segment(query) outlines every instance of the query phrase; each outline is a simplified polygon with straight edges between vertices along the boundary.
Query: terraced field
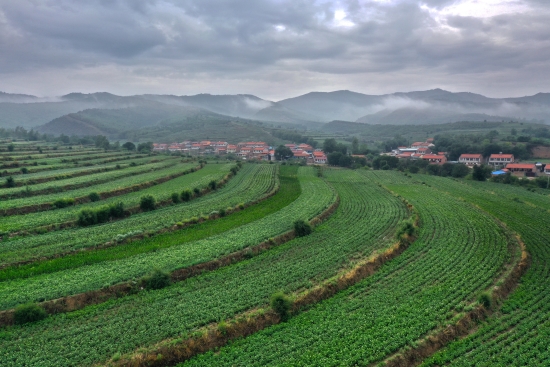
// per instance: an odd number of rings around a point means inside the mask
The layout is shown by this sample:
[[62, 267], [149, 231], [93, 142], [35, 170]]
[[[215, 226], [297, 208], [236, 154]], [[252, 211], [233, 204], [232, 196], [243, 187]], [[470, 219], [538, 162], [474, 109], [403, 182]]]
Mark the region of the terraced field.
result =
[[550, 364], [550, 351], [548, 342], [550, 335], [550, 293], [548, 286], [550, 279], [550, 238], [549, 234], [550, 222], [550, 197], [529, 192], [524, 189], [501, 184], [468, 182], [460, 182], [429, 177], [419, 177], [438, 189], [475, 203], [507, 224], [509, 228], [520, 234], [532, 258], [531, 267], [522, 279], [517, 289], [476, 332], [464, 339], [451, 344], [444, 350], [426, 361], [422, 366], [437, 366], [441, 365], [458, 366], [543, 366]]
[[[69, 354], [77, 353], [77, 362], [87, 364], [110, 357], [119, 352], [129, 352], [141, 345], [149, 345], [167, 338], [180, 336], [212, 321], [226, 318], [248, 309], [265, 305], [271, 293], [278, 289], [299, 292], [337, 274], [343, 264], [350, 263], [392, 243], [392, 230], [407, 213], [405, 206], [397, 199], [377, 187], [369, 187], [362, 182], [340, 187], [341, 203], [337, 213], [310, 236], [294, 240], [237, 264], [178, 283], [161, 290], [142, 293], [98, 306], [93, 306], [82, 311], [82, 322], [68, 322], [67, 318], [54, 316], [44, 322], [60, 322], [89, 330], [96, 330], [95, 334], [82, 338], [90, 341], [90, 349], [80, 343], [80, 351], [72, 350]], [[310, 174], [302, 178], [302, 196], [306, 193], [314, 196], [308, 202], [318, 208], [309, 215], [314, 214], [330, 203], [327, 199], [321, 207], [321, 198], [330, 198], [331, 188], [309, 170]], [[115, 346], [104, 338], [121, 323], [126, 323], [130, 320], [135, 320], [135, 326], [126, 325], [137, 332], [128, 333], [126, 339]], [[46, 354], [24, 357], [36, 361], [53, 358], [52, 363], [71, 363], [68, 356], [59, 355], [55, 357], [59, 350], [53, 343]], [[348, 213], [360, 214], [369, 212], [382, 218], [372, 225], [356, 226], [358, 218]], [[69, 333], [75, 332], [58, 325], [42, 323], [44, 332], [32, 331], [36, 343], [38, 334], [50, 335], [64, 329]], [[363, 196], [356, 192], [362, 188], [371, 194]], [[260, 241], [270, 234], [256, 237], [255, 241]], [[207, 244], [200, 246], [204, 250], [210, 248]], [[149, 321], [141, 320], [146, 314]], [[207, 241], [217, 241], [215, 236]], [[250, 236], [256, 235], [254, 230], [250, 232]], [[19, 345], [25, 344], [20, 337]], [[258, 225], [253, 222], [247, 226]]]
[[270, 365], [366, 365], [383, 360], [394, 353], [411, 346], [422, 337], [453, 319], [474, 301], [480, 292], [489, 288], [503, 271], [510, 258], [506, 235], [488, 216], [464, 203], [450, 198], [435, 198], [429, 188], [397, 180], [395, 174], [377, 175], [369, 172], [365, 174], [371, 185], [381, 182], [395, 192], [408, 200], [419, 212], [422, 225], [416, 242], [400, 256], [385, 266], [373, 276], [285, 323], [270, 328], [237, 342], [215, 354], [205, 354], [185, 364], [190, 366], [235, 365], [259, 366]]
[[[509, 186], [387, 171], [367, 171], [271, 164], [202, 163], [182, 161], [181, 157], [132, 155], [122, 152], [89, 150], [88, 159], [68, 149], [39, 154], [31, 144], [9, 157], [24, 160], [77, 160], [62, 167], [53, 161], [28, 168], [48, 167], [52, 170], [17, 175], [18, 187], [0, 189], [0, 210], [23, 210], [30, 207], [40, 208], [27, 214], [0, 217], [0, 366], [320, 366], [444, 366], [473, 366], [546, 365], [550, 359], [547, 287], [549, 268], [550, 197]], [[122, 202], [125, 215], [88, 227], [75, 220], [82, 210], [94, 210]], [[38, 307], [35, 321], [21, 320], [22, 304]], [[150, 194], [159, 205], [152, 211], [140, 210], [141, 199]], [[311, 221], [314, 231], [301, 237], [295, 220]], [[74, 205], [49, 211], [56, 199], [76, 198]], [[280, 294], [287, 308], [283, 314], [272, 295]], [[531, 267], [515, 287], [527, 264], [530, 253]], [[89, 193], [100, 193], [99, 201], [90, 202]], [[22, 190], [30, 190], [34, 193], [22, 196]]]

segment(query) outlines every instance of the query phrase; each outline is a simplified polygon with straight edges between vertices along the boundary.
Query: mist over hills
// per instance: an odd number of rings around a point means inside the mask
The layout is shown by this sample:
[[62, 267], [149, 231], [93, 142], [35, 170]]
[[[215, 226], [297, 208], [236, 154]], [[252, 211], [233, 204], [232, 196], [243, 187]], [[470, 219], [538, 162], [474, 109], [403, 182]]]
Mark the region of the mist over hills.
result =
[[403, 92], [380, 95], [369, 95], [345, 90], [330, 92], [313, 92], [275, 102], [263, 99], [250, 94], [224, 95], [202, 94], [187, 96], [144, 94], [146, 95], [120, 96], [105, 92], [88, 94], [73, 93], [53, 98], [42, 98], [21, 94], [0, 93], [0, 127], [11, 128], [18, 126], [35, 129], [41, 132], [55, 134], [95, 135], [100, 134], [114, 136], [126, 131], [161, 127], [178, 121], [188, 123], [195, 118], [230, 121], [236, 118], [275, 123], [296, 124], [310, 128], [321, 127], [326, 123], [334, 120], [383, 125], [408, 125], [439, 124], [460, 121], [484, 121], [523, 120], [541, 122], [550, 122], [550, 93], [539, 93], [535, 95], [515, 98], [491, 98], [478, 94], [466, 92], [455, 93], [439, 89], [423, 91]]

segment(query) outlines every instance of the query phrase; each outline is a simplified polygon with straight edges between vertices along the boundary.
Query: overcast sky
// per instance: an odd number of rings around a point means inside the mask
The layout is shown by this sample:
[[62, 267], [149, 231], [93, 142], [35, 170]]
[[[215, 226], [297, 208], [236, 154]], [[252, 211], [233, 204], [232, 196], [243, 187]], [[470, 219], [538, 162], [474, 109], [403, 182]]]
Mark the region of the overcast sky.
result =
[[352, 0], [346, 1], [256, 0], [0, 0], [0, 91], [48, 96], [60, 95], [75, 91], [87, 92], [104, 91], [122, 95], [150, 93], [179, 95], [203, 93], [222, 94], [248, 93], [273, 101], [313, 91], [329, 91], [345, 89], [371, 94], [430, 89], [438, 87], [452, 91], [471, 91], [493, 97], [532, 95], [538, 92], [550, 92], [550, 0]]

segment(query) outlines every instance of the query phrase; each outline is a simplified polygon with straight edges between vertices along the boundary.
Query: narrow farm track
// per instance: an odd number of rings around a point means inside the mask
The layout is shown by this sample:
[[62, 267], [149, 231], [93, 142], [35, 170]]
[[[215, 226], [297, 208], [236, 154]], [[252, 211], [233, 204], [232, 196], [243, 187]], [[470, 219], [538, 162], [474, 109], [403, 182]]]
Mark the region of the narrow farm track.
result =
[[412, 345], [419, 339], [451, 320], [471, 303], [481, 291], [489, 288], [518, 254], [511, 254], [505, 233], [491, 218], [467, 204], [446, 196], [434, 195], [431, 189], [422, 185], [414, 185], [400, 178], [400, 174], [365, 172], [365, 179], [371, 186], [380, 182], [410, 202], [420, 214], [421, 226], [418, 238], [404, 253], [384, 266], [374, 275], [286, 322], [252, 335], [214, 353], [208, 353], [186, 362], [185, 366], [239, 365], [254, 366], [295, 365], [322, 365], [343, 366], [366, 365], [380, 361], [388, 356]]
[[518, 287], [494, 314], [487, 320], [472, 334], [465, 338], [452, 343], [445, 349], [423, 362], [422, 366], [542, 366], [550, 364], [550, 350], [547, 345], [550, 335], [550, 293], [548, 286], [550, 279], [550, 240], [547, 232], [540, 230], [550, 228], [550, 218], [547, 205], [549, 198], [542, 195], [528, 192], [524, 189], [517, 188], [502, 184], [484, 183], [463, 183], [448, 179], [424, 176], [420, 176], [416, 179], [424, 180], [436, 189], [464, 199], [477, 205], [506, 223], [509, 228], [520, 234], [531, 256], [531, 266], [522, 278]]
[[[161, 290], [144, 292], [64, 315], [53, 316], [39, 323], [13, 327], [12, 331], [17, 335], [16, 339], [5, 338], [0, 341], [1, 359], [8, 361], [7, 366], [25, 363], [47, 365], [89, 365], [109, 359], [118, 352], [125, 353], [131, 352], [140, 347], [152, 346], [163, 340], [180, 337], [213, 321], [228, 318], [243, 311], [265, 305], [273, 292], [280, 289], [290, 292], [306, 289], [321, 281], [337, 274], [344, 267], [380, 248], [384, 248], [391, 244], [395, 225], [408, 214], [402, 202], [378, 187], [373, 187], [357, 182], [340, 187], [341, 203], [337, 213], [316, 229], [312, 235], [294, 240], [239, 263], [180, 282]], [[331, 199], [332, 191], [311, 173], [300, 179], [304, 182], [301, 193], [310, 192], [317, 197], [311, 204], [320, 205], [319, 201]], [[368, 213], [379, 218], [374, 224], [378, 231], [373, 231], [368, 221], [362, 226], [356, 226], [358, 218], [354, 213]], [[66, 342], [68, 335], [79, 335], [78, 342], [73, 345]], [[206, 251], [209, 247], [207, 241], [203, 247]], [[316, 190], [306, 189], [313, 184]], [[40, 345], [40, 352], [32, 345]]]

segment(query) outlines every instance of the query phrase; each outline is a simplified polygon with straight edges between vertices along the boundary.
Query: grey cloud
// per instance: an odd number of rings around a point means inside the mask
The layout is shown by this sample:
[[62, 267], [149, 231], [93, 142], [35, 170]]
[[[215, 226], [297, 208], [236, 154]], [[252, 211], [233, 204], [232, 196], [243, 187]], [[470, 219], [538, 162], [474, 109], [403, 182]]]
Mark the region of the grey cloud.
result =
[[[135, 80], [128, 87], [128, 94], [141, 92], [132, 88], [158, 83], [158, 92], [162, 92], [161, 81], [174, 80], [174, 88], [178, 80], [194, 80], [194, 86], [202, 84], [207, 92], [209, 83], [217, 83], [221, 80], [239, 81], [260, 91], [268, 90], [270, 84], [282, 91], [282, 83], [288, 83], [288, 90], [301, 90], [306, 87], [311, 90], [334, 85], [334, 89], [350, 89], [359, 84], [358, 80], [393, 83], [393, 90], [401, 90], [398, 76], [402, 73], [405, 85], [412, 83], [416, 72], [416, 89], [456, 84], [456, 75], [470, 79], [467, 85], [474, 85], [477, 79], [490, 90], [498, 90], [499, 80], [488, 83], [497, 71], [525, 83], [526, 68], [543, 63], [550, 58], [548, 23], [550, 16], [543, 0], [524, 0], [535, 10], [520, 14], [506, 14], [488, 18], [451, 16], [436, 20], [421, 4], [440, 11], [458, 0], [395, 0], [391, 3], [365, 0], [320, 1], [292, 0], [190, 0], [186, 1], [164, 0], [94, 0], [79, 2], [66, 0], [18, 1], [0, 0], [0, 73], [12, 80], [29, 72], [36, 73], [87, 75], [95, 70], [109, 70], [125, 74], [116, 76], [120, 80]], [[344, 10], [354, 27], [336, 26], [334, 18], [334, 10]], [[106, 90], [110, 90], [111, 77], [103, 76]], [[74, 77], [74, 90], [78, 89], [78, 77]], [[256, 93], [255, 89], [242, 92]]]

